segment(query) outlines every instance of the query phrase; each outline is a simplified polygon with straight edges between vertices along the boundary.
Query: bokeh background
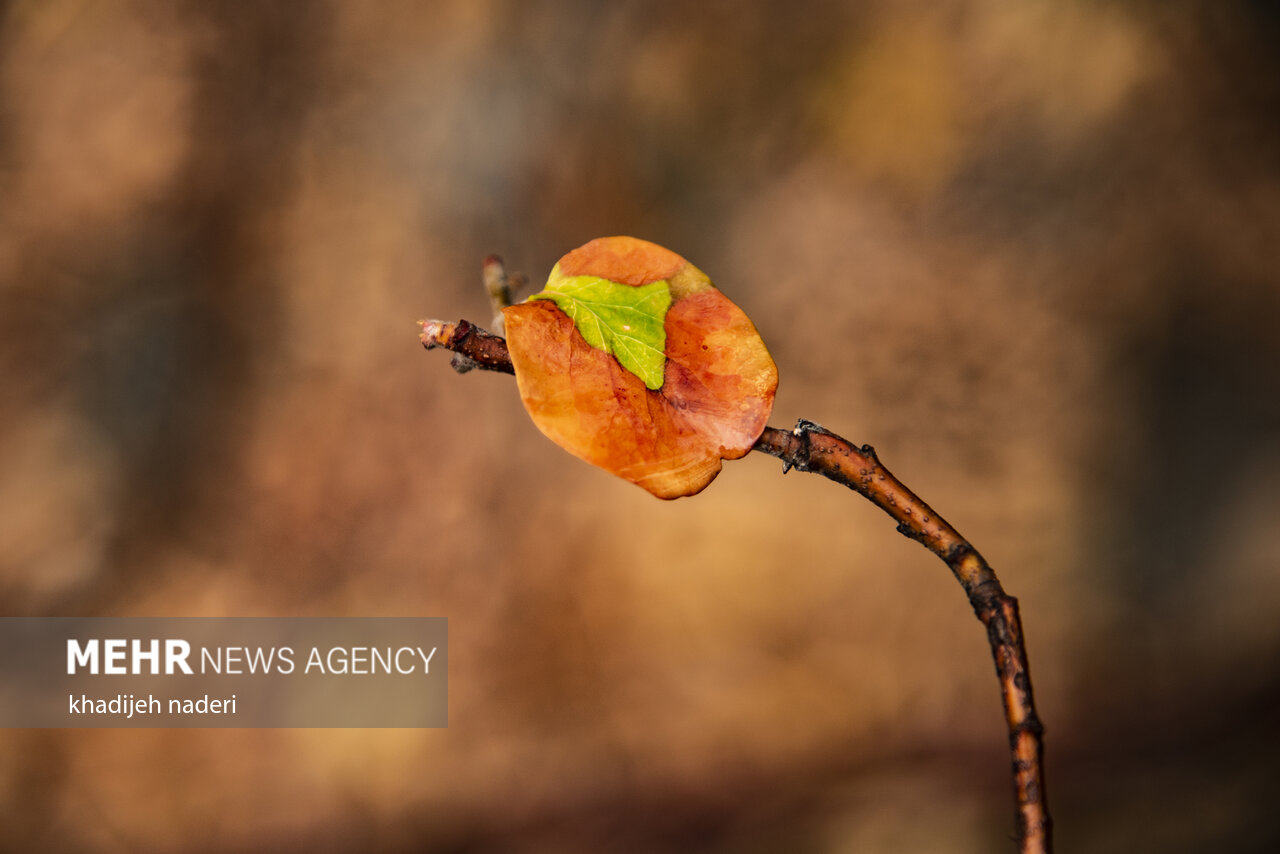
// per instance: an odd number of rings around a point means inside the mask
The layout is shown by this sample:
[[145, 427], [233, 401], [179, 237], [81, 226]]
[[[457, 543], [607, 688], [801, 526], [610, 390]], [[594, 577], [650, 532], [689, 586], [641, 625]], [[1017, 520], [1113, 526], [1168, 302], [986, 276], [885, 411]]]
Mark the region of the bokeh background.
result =
[[1280, 145], [1280, 19], [1269, 3], [957, 0], [946, 2], [272, 2], [14, 0], [0, 11], [0, 607], [4, 615], [448, 616], [451, 630], [451, 726], [446, 730], [61, 730], [0, 732], [0, 850], [99, 852], [365, 851], [384, 852], [983, 852], [1012, 850], [1012, 790], [997, 686], [984, 634], [946, 568], [855, 495], [753, 453], [697, 497], [665, 504], [562, 453], [530, 425], [508, 376], [455, 373], [416, 341], [419, 317], [488, 319], [478, 266], [493, 251], [538, 283], [561, 254], [595, 236], [631, 233], [666, 245], [700, 265], [756, 322], [781, 368], [774, 426], [807, 417], [865, 443], [979, 547], [1022, 603], [1061, 851], [1277, 851], [1280, 739]]

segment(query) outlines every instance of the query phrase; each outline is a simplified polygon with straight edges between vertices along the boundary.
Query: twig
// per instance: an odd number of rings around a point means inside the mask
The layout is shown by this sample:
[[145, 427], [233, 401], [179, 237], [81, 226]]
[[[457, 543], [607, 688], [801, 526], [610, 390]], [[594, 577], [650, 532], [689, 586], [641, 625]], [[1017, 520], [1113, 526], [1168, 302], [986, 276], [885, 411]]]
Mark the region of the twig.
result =
[[500, 335], [505, 333], [502, 309], [512, 305], [512, 293], [511, 284], [502, 261], [497, 254], [486, 256], [482, 266], [482, 273], [486, 291], [494, 313], [492, 328]]
[[465, 373], [475, 368], [491, 370], [509, 374], [515, 374], [504, 338], [488, 333], [465, 320], [454, 323], [432, 320], [419, 321], [421, 329], [420, 339], [426, 349], [445, 348], [455, 353], [451, 363], [457, 373]]
[[[752, 449], [782, 459], [785, 468], [820, 474], [865, 496], [896, 520], [901, 533], [920, 542], [947, 563], [964, 590], [975, 613], [986, 628], [1001, 687], [1009, 733], [1016, 800], [1018, 836], [1021, 854], [1049, 854], [1052, 849], [1052, 822], [1048, 811], [1042, 766], [1043, 727], [1036, 713], [1017, 600], [1005, 593], [993, 570], [971, 544], [881, 464], [870, 444], [858, 447], [815, 423], [801, 419], [792, 432], [767, 426]], [[428, 350], [439, 346], [454, 352], [453, 366], [461, 373], [476, 367], [513, 374], [505, 340], [462, 320], [455, 324], [441, 321], [422, 321], [421, 341]]]
[[945, 561], [962, 586], [978, 618], [986, 627], [1003, 697], [1012, 753], [1019, 837], [1022, 852], [1051, 852], [1051, 819], [1048, 812], [1042, 769], [1043, 727], [1036, 713], [1017, 600], [1005, 593], [993, 570], [966, 539], [896, 478], [879, 461], [871, 445], [857, 447], [820, 426], [802, 419], [791, 433], [767, 426], [753, 449], [782, 459], [785, 468], [817, 473], [866, 497], [899, 522], [898, 531], [922, 544]]

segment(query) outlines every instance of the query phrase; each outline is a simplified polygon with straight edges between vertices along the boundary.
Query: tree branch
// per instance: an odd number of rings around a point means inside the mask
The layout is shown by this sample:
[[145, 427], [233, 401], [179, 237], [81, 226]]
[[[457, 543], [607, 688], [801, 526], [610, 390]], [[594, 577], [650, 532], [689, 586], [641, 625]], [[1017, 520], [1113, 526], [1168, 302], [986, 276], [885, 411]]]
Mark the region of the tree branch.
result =
[[[820, 474], [863, 495], [897, 521], [899, 532], [921, 543], [945, 562], [962, 586], [977, 617], [986, 628], [1001, 688], [1009, 734], [1015, 790], [1018, 837], [1022, 854], [1048, 854], [1052, 849], [1052, 823], [1047, 807], [1043, 770], [1043, 727], [1036, 713], [1017, 600], [1005, 593], [991, 566], [964, 537], [894, 476], [880, 462], [870, 444], [858, 447], [815, 423], [801, 419], [792, 432], [767, 426], [752, 449], [782, 459], [785, 468]], [[427, 349], [441, 347], [455, 352], [452, 364], [461, 374], [475, 367], [514, 374], [504, 339], [481, 330], [465, 320], [454, 323], [430, 320], [421, 322], [421, 341]]]
[[465, 373], [476, 368], [514, 374], [505, 339], [491, 334], [465, 320], [454, 323], [432, 320], [419, 321], [421, 329], [420, 340], [426, 349], [445, 348], [455, 353], [450, 363], [458, 373]]
[[877, 505], [898, 522], [898, 531], [920, 542], [946, 562], [963, 588], [978, 618], [985, 625], [1001, 687], [1012, 753], [1019, 838], [1025, 853], [1051, 851], [1051, 820], [1046, 803], [1042, 766], [1042, 725], [1036, 713], [1017, 600], [1005, 593], [993, 570], [970, 543], [881, 464], [870, 444], [857, 447], [813, 422], [800, 420], [792, 432], [767, 427], [753, 449], [782, 459], [784, 468], [816, 473], [856, 491]]

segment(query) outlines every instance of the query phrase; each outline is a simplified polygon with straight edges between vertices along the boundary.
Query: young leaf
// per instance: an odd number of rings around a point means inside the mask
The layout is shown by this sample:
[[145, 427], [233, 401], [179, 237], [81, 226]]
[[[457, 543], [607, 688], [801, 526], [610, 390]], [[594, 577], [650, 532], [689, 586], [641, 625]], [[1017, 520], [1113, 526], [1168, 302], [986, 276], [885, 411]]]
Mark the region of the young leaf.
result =
[[[715, 288], [705, 274], [679, 256], [655, 244], [629, 237], [599, 238], [564, 256], [553, 270], [546, 290], [530, 301], [504, 309], [508, 346], [523, 402], [540, 431], [567, 450], [666, 499], [693, 494], [704, 488], [721, 470], [721, 460], [745, 456], [766, 425], [777, 384], [777, 369], [752, 323], [741, 310]], [[662, 340], [661, 375], [646, 376], [623, 360], [633, 358], [639, 340], [643, 351], [656, 350], [655, 341]], [[653, 321], [638, 330], [636, 314]], [[651, 326], [661, 323], [661, 339]]]
[[666, 357], [664, 320], [671, 301], [670, 287], [664, 279], [641, 286], [623, 284], [596, 276], [562, 276], [556, 268], [545, 290], [531, 299], [550, 299], [571, 319], [588, 344], [614, 355], [622, 366], [638, 376], [649, 389], [657, 390], [662, 385]]

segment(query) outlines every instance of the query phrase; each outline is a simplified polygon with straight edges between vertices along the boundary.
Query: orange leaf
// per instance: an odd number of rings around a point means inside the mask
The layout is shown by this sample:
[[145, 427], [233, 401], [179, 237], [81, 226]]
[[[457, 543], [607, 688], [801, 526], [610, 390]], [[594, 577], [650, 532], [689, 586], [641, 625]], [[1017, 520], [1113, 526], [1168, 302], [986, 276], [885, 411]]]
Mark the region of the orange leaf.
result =
[[504, 309], [508, 344], [522, 400], [539, 430], [566, 450], [666, 499], [698, 493], [720, 472], [722, 459], [738, 459], [749, 451], [767, 423], [777, 383], [777, 369], [751, 321], [698, 270], [678, 255], [652, 243], [628, 237], [599, 238], [563, 257], [552, 276], [594, 276], [635, 287], [666, 280], [673, 298], [664, 318], [666, 360], [661, 388], [653, 390], [606, 351], [589, 345], [570, 318], [552, 301], [537, 299]]

